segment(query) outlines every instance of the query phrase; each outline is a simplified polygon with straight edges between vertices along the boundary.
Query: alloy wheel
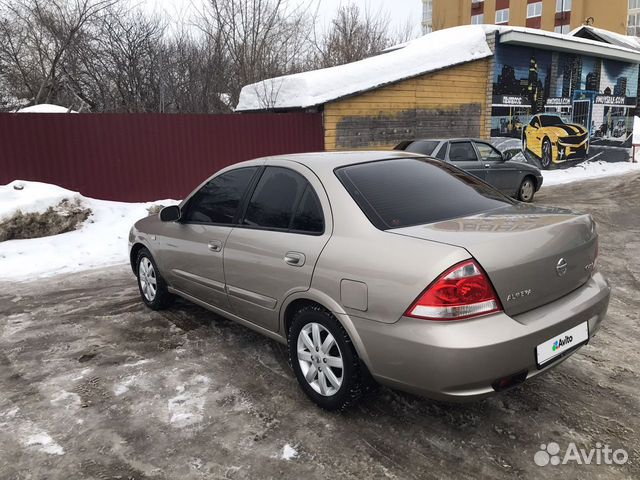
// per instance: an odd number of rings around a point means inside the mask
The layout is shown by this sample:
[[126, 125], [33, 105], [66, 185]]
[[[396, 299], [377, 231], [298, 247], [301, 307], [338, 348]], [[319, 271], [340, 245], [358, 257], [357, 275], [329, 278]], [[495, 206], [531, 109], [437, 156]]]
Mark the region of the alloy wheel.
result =
[[342, 354], [334, 337], [324, 326], [318, 323], [309, 323], [300, 330], [297, 341], [297, 357], [303, 375], [307, 383], [318, 393], [324, 396], [331, 396], [337, 393], [343, 383], [344, 367]]
[[143, 257], [139, 263], [139, 267], [138, 276], [142, 292], [147, 301], [153, 302], [156, 296], [157, 290], [157, 279], [154, 267], [149, 258]]
[[520, 199], [523, 201], [528, 202], [532, 199], [534, 190], [532, 181], [529, 179], [527, 179], [522, 182], [522, 184], [520, 188]]

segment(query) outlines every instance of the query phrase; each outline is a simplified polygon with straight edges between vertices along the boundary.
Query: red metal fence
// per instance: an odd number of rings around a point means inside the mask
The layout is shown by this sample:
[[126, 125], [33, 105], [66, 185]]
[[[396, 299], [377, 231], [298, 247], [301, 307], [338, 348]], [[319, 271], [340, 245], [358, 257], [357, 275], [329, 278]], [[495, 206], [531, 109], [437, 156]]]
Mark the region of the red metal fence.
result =
[[322, 114], [291, 113], [284, 114], [176, 115], [152, 114], [0, 114], [0, 185], [16, 179], [40, 181], [58, 185], [95, 198], [125, 201], [145, 201], [168, 198], [182, 198], [204, 179], [221, 168], [240, 161], [267, 155], [324, 150]]

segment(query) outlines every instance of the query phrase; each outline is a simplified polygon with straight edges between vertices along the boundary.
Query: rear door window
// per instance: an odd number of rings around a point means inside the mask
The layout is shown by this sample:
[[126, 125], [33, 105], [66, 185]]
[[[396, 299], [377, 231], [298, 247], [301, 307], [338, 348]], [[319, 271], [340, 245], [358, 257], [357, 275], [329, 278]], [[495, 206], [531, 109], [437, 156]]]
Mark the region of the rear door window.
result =
[[303, 176], [289, 169], [280, 167], [267, 167], [257, 184], [249, 203], [244, 217], [243, 224], [248, 226], [269, 229], [279, 229], [288, 230], [291, 226], [294, 215], [307, 186], [308, 182]]
[[435, 158], [437, 158], [441, 160], [446, 160], [446, 155], [448, 144], [448, 142], [444, 142], [435, 154]]
[[455, 142], [451, 143], [449, 153], [449, 160], [453, 162], [460, 162], [477, 161], [478, 159], [475, 151], [471, 143], [472, 142]]
[[341, 167], [335, 173], [364, 213], [375, 226], [383, 230], [436, 222], [479, 213], [514, 204], [512, 200], [473, 176], [451, 165], [434, 160], [421, 158], [378, 161]]
[[324, 230], [324, 217], [320, 202], [316, 194], [310, 184], [308, 184], [300, 202], [292, 223], [291, 230], [297, 232], [316, 234], [321, 234]]
[[188, 203], [183, 221], [187, 223], [232, 224], [237, 213], [240, 202], [246, 191], [253, 176], [257, 172], [257, 167], [245, 167], [224, 173], [211, 180], [192, 196]]

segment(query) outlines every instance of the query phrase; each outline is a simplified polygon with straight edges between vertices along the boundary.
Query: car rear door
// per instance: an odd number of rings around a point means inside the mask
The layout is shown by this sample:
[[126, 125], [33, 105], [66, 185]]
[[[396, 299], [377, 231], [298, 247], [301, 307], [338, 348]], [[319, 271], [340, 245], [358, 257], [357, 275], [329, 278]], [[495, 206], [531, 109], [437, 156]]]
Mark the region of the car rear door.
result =
[[520, 173], [516, 162], [505, 162], [500, 152], [493, 146], [485, 142], [476, 142], [474, 143], [482, 164], [485, 169], [486, 176], [485, 181], [506, 194], [513, 195], [517, 190], [519, 186], [521, 173]]
[[448, 161], [454, 165], [479, 178], [482, 180], [486, 180], [486, 173], [483, 164], [480, 162], [475, 149], [471, 141], [466, 140], [464, 141], [451, 141], [448, 154]]
[[180, 221], [165, 224], [164, 235], [159, 240], [159, 258], [162, 270], [170, 286], [197, 299], [224, 310], [229, 310], [223, 268], [223, 252], [244, 197], [248, 190], [253, 178], [259, 172], [259, 166], [234, 169], [221, 174], [208, 181], [188, 199], [182, 209]]
[[229, 300], [233, 313], [246, 320], [271, 331], [277, 331], [279, 326], [279, 312], [284, 299], [292, 293], [309, 289], [315, 264], [330, 236], [332, 224], [328, 199], [319, 180], [308, 168], [294, 162], [273, 161], [264, 170], [244, 208], [244, 212], [238, 226], [233, 229], [226, 242], [224, 257], [225, 278]]

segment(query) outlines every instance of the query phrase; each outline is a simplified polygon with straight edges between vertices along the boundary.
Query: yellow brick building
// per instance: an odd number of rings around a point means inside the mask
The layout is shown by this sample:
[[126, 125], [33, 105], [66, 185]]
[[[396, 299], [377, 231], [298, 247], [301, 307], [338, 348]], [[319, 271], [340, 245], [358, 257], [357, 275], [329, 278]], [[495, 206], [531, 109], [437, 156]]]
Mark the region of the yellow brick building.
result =
[[474, 24], [495, 24], [536, 28], [559, 33], [566, 33], [584, 24], [589, 24], [595, 27], [627, 35], [628, 24], [632, 29], [636, 24], [636, 15], [640, 21], [640, 3], [636, 0], [423, 0], [423, 28], [425, 33], [456, 26]]
[[453, 135], [484, 137], [489, 135], [490, 124], [487, 120], [490, 114], [487, 96], [490, 62], [488, 58], [457, 65], [447, 69], [425, 74], [358, 95], [332, 101], [324, 105], [325, 149], [329, 151], [348, 148], [393, 148], [401, 138], [415, 137], [421, 123], [428, 124], [430, 136], [447, 138]]

